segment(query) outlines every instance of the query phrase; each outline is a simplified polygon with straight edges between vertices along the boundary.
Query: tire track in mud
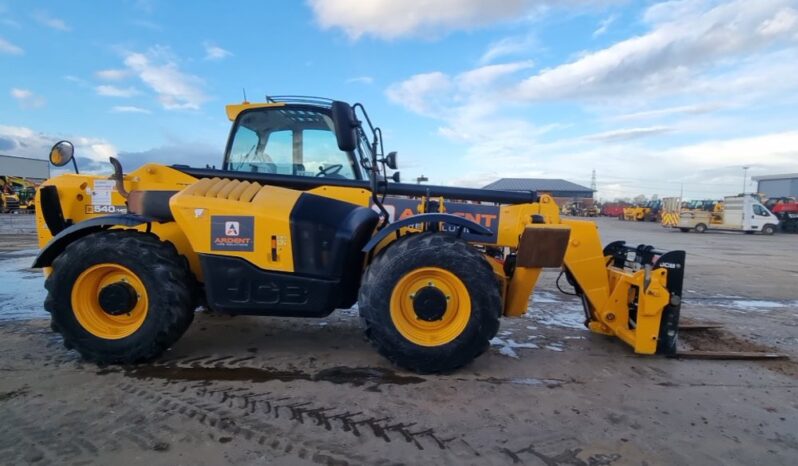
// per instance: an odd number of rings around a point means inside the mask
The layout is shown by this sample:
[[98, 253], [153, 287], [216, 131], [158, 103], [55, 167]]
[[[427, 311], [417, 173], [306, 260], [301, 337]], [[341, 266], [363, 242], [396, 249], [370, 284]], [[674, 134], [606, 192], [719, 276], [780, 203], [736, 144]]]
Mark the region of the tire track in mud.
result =
[[184, 387], [176, 393], [171, 393], [164, 390], [157, 391], [139, 384], [125, 383], [118, 386], [120, 390], [159, 408], [167, 416], [179, 415], [238, 439], [242, 439], [270, 449], [277, 454], [289, 454], [318, 464], [339, 466], [347, 465], [354, 461], [356, 465], [368, 461], [355, 455], [345, 455], [286, 436], [283, 431], [248, 415], [256, 412], [256, 403], [248, 398], [230, 394], [233, 390], [227, 389], [200, 391], [192, 396], [190, 387]]
[[[124, 382], [119, 386], [120, 390], [144, 399], [146, 403], [156, 405], [168, 413], [182, 415], [230, 435], [266, 446], [277, 452], [316, 450], [312, 443], [285, 440], [284, 432], [297, 432], [297, 427], [307, 433], [304, 437], [321, 440], [336, 445], [353, 442], [354, 446], [373, 445], [373, 450], [383, 449], [388, 444], [409, 454], [425, 455], [430, 453], [445, 458], [475, 459], [480, 454], [459, 436], [442, 436], [433, 429], [414, 422], [403, 422], [390, 416], [373, 415], [363, 411], [287, 396], [284, 392], [264, 391], [255, 392], [245, 387], [233, 387], [211, 380], [187, 382], [165, 381], [160, 384], [153, 384], [151, 379], [143, 379], [144, 383]], [[319, 458], [308, 453], [300, 457], [324, 464], [336, 464], [340, 461], [360, 463], [373, 463], [375, 458], [353, 458], [349, 454], [339, 457], [327, 450], [323, 450]], [[209, 368], [200, 361], [220, 361], [215, 355], [181, 360], [180, 362], [191, 364], [190, 368]], [[258, 368], [238, 365], [235, 359], [222, 358], [230, 364], [218, 363], [210, 368], [217, 369], [222, 367], [254, 370]], [[265, 433], [272, 433], [284, 440], [271, 438]]]
[[[11, 405], [7, 403], [0, 408], [0, 417], [3, 421], [0, 427], [0, 461], [4, 464], [23, 464], [27, 463], [48, 464], [90, 464], [95, 462], [100, 453], [112, 453], [130, 449], [157, 451], [168, 447], [155, 432], [174, 433], [174, 429], [161, 423], [163, 416], [147, 417], [142, 415], [138, 406], [129, 406], [111, 415], [107, 411], [92, 413], [80, 409], [58, 414], [58, 428], [42, 426], [40, 419], [29, 416], [30, 412], [45, 412], [48, 408], [42, 400]], [[199, 443], [202, 438], [181, 432], [181, 442]]]

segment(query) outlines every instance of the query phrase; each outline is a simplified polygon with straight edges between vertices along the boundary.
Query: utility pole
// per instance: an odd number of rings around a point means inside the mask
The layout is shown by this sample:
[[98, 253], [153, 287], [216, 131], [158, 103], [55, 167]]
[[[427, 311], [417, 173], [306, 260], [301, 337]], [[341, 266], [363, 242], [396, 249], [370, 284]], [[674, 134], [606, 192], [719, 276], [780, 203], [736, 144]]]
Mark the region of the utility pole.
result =
[[747, 175], [748, 169], [751, 167], [747, 166], [743, 166], [744, 173], [743, 188], [742, 194], [745, 195], [746, 193], [746, 187]]
[[596, 170], [594, 169], [592, 170], [591, 183], [591, 190], [596, 193], [597, 189], [596, 174]]

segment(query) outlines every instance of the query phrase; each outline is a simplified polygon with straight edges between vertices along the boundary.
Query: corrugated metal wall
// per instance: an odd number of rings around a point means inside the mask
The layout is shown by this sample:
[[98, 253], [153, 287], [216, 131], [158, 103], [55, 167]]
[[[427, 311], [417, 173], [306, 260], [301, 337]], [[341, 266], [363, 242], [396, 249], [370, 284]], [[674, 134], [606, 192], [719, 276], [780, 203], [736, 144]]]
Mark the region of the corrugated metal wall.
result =
[[785, 179], [765, 180], [760, 180], [758, 183], [758, 192], [764, 193], [768, 197], [798, 196], [798, 178], [783, 178]]
[[42, 160], [2, 155], [0, 155], [0, 175], [14, 176], [28, 178], [41, 179], [45, 179], [49, 178], [49, 163], [47, 159]]

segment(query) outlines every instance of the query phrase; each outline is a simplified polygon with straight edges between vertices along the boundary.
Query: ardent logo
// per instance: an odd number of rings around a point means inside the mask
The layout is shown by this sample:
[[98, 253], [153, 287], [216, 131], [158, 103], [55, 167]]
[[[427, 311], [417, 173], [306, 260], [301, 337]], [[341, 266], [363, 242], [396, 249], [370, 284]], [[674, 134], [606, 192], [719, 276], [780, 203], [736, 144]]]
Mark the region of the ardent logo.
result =
[[240, 228], [239, 222], [235, 221], [229, 221], [225, 223], [225, 234], [228, 236], [239, 236]]

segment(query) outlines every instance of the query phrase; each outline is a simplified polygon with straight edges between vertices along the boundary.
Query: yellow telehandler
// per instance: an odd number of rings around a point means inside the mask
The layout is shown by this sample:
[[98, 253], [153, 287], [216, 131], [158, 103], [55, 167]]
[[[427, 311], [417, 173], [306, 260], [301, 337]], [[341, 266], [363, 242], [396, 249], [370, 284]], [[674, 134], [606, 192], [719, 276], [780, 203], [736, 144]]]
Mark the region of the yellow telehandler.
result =
[[[613, 242], [603, 248], [595, 222], [562, 219], [553, 198], [533, 192], [511, 192], [399, 183], [395, 151], [385, 155], [380, 128], [375, 128], [362, 105], [316, 98], [276, 97], [262, 103], [243, 103], [226, 107], [232, 126], [221, 169], [149, 163], [127, 173], [113, 157], [113, 176], [66, 174], [47, 180], [38, 191], [35, 209], [41, 250], [33, 265], [45, 269], [47, 295], [45, 306], [52, 316], [52, 328], [62, 334], [65, 346], [98, 363], [135, 363], [155, 359], [187, 330], [199, 304], [221, 313], [318, 318], [357, 303], [366, 336], [381, 354], [399, 366], [422, 373], [447, 372], [463, 366], [484, 352], [497, 332], [500, 317], [522, 316], [543, 267], [557, 267], [584, 303], [585, 325], [594, 332], [616, 336], [641, 354], [675, 353], [686, 253]], [[62, 140], [51, 150], [51, 162], [62, 167], [74, 159], [74, 146]]]

